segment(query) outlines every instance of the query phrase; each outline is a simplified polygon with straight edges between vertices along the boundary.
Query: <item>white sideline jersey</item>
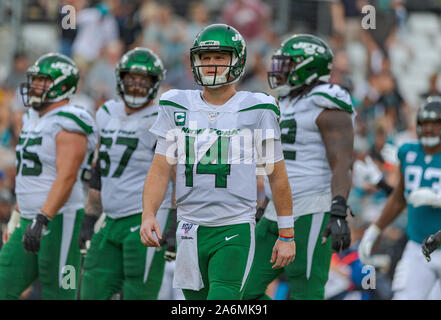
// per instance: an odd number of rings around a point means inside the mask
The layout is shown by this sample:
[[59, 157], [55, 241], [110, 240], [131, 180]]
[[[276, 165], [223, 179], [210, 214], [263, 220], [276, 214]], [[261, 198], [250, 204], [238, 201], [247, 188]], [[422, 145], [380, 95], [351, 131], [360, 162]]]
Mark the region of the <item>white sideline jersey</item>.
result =
[[[52, 110], [40, 117], [38, 112], [31, 108], [23, 115], [23, 125], [16, 149], [17, 163], [16, 184], [15, 188], [19, 210], [24, 218], [33, 219], [40, 211], [57, 176], [56, 165], [56, 137], [59, 132], [64, 130], [83, 134], [87, 136], [87, 154], [93, 151], [97, 143], [98, 135], [94, 118], [82, 107], [68, 104]], [[71, 214], [84, 207], [83, 198], [83, 189], [81, 179], [77, 179], [68, 199], [58, 213]]]
[[[323, 84], [315, 87], [305, 96], [299, 99], [291, 99], [287, 97], [279, 101], [281, 112], [280, 123], [282, 144], [288, 178], [291, 186], [293, 202], [293, 216], [296, 217], [308, 214], [329, 211], [332, 199], [331, 190], [331, 184], [332, 172], [327, 157], [324, 143], [316, 121], [321, 112], [326, 109], [335, 109], [354, 114], [349, 93], [338, 85], [332, 84]], [[271, 203], [265, 211], [265, 217], [273, 221], [277, 220], [276, 214], [273, 204]], [[265, 184], [265, 192], [267, 197], [272, 199], [270, 187], [267, 178]]]
[[[115, 219], [125, 217], [142, 212], [142, 196], [145, 179], [153, 159], [157, 139], [149, 130], [155, 121], [158, 114], [158, 106], [153, 105], [129, 115], [126, 114], [123, 100], [109, 100], [99, 108], [96, 115], [100, 138], [99, 158], [101, 173], [101, 195], [103, 210], [110, 218]], [[170, 183], [164, 200], [161, 206], [163, 208], [171, 208], [171, 202], [172, 184]]]
[[[175, 130], [174, 138], [179, 135], [177, 148], [176, 198], [178, 219], [205, 226], [219, 226], [243, 223], [254, 223], [255, 217], [257, 190], [256, 175], [256, 164], [261, 155], [256, 149], [267, 139], [280, 139], [280, 132], [278, 124], [279, 109], [274, 98], [262, 93], [238, 92], [223, 105], [215, 107], [203, 101], [201, 90], [169, 90], [161, 96], [159, 115], [150, 132], [167, 139], [167, 133]], [[284, 158], [280, 151], [280, 156], [275, 155], [272, 162], [278, 162]], [[253, 135], [262, 133], [261, 139]]]

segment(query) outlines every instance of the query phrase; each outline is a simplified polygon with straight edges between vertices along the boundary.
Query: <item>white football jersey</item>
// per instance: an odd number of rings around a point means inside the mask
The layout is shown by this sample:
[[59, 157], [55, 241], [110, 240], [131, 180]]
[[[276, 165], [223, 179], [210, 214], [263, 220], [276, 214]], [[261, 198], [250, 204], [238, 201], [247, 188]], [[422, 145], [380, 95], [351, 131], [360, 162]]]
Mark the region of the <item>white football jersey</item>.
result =
[[[37, 111], [30, 109], [23, 115], [23, 124], [18, 143], [16, 147], [17, 163], [16, 185], [15, 189], [20, 212], [24, 218], [32, 219], [39, 213], [42, 206], [46, 201], [48, 194], [57, 175], [56, 168], [56, 135], [63, 130], [85, 134], [87, 138], [87, 154], [93, 151], [96, 145], [98, 135], [94, 119], [85, 109], [72, 105], [65, 105], [50, 111], [41, 117]], [[84, 207], [82, 184], [80, 178], [75, 183], [69, 198], [58, 213], [73, 214], [79, 209]]]
[[[316, 121], [321, 112], [326, 109], [335, 109], [354, 114], [349, 93], [336, 84], [323, 84], [315, 87], [305, 97], [292, 99], [287, 97], [279, 101], [281, 112], [280, 123], [281, 137], [286, 168], [291, 187], [293, 200], [293, 216], [299, 216], [307, 214], [329, 211], [332, 199], [331, 190], [331, 184], [332, 172], [327, 157], [324, 143]], [[276, 214], [273, 206], [269, 206], [264, 215], [271, 220], [276, 220]], [[267, 197], [272, 198], [268, 181], [266, 178], [265, 189]]]
[[[177, 149], [176, 200], [178, 211], [178, 219], [206, 226], [219, 226], [231, 224], [255, 222], [257, 188], [256, 179], [256, 164], [261, 157], [257, 149], [265, 139], [280, 139], [280, 132], [278, 124], [279, 109], [274, 98], [262, 93], [238, 92], [223, 105], [215, 107], [203, 101], [201, 90], [171, 90], [161, 95], [159, 117], [150, 131], [166, 139], [168, 134], [178, 139]], [[276, 154], [272, 162], [282, 161], [283, 157], [281, 153], [279, 158]]]
[[[157, 139], [149, 130], [156, 119], [158, 114], [158, 106], [150, 106], [130, 115], [126, 114], [123, 100], [110, 100], [100, 107], [96, 115], [100, 138], [100, 145], [99, 154], [102, 186], [101, 195], [103, 210], [109, 217], [114, 219], [128, 216], [142, 212], [142, 197], [144, 182], [153, 158]], [[171, 208], [171, 200], [172, 186], [170, 182], [166, 197], [160, 207]]]

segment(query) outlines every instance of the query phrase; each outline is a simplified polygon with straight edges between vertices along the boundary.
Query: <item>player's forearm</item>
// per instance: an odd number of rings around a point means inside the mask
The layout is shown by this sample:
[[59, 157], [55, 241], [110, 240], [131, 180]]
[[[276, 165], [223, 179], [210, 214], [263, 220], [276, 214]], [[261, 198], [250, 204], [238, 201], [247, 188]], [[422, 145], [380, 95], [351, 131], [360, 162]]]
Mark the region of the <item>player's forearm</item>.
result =
[[264, 200], [262, 201], [261, 206], [263, 209], [267, 209], [266, 208], [270, 200], [269, 198], [265, 196]]
[[404, 197], [401, 193], [401, 196], [398, 191], [394, 190], [391, 195], [388, 199], [385, 205], [379, 218], [375, 223], [378, 227], [381, 230], [385, 229], [388, 225], [394, 221], [402, 211], [405, 208], [406, 204]]
[[[286, 169], [283, 160], [275, 164], [273, 173], [268, 176], [272, 194], [273, 194], [273, 200], [276, 211], [278, 217], [283, 219], [290, 218], [292, 221], [292, 200], [291, 189], [287, 177], [286, 173]], [[279, 234], [290, 237], [294, 235], [294, 231], [293, 227], [284, 227], [279, 224]]]
[[89, 190], [88, 198], [88, 202], [85, 210], [86, 214], [88, 214], [99, 217], [102, 212], [103, 211], [101, 199], [101, 192], [98, 190], [91, 188]]
[[352, 176], [350, 168], [351, 164], [348, 160], [340, 164], [338, 162], [332, 171], [331, 188], [332, 197], [341, 196], [347, 199], [352, 185]]
[[58, 175], [53, 184], [50, 190], [46, 200], [42, 207], [41, 207], [40, 211], [45, 214], [50, 218], [54, 218], [57, 213], [63, 206], [69, 198], [77, 178], [77, 175]]
[[171, 174], [171, 166], [167, 164], [167, 162], [164, 156], [156, 154], [153, 160], [152, 164], [148, 173], [145, 180], [143, 194], [143, 208], [142, 221], [148, 216], [155, 216], [157, 211], [165, 197], [167, 189]]
[[292, 198], [290, 185], [288, 180], [285, 166], [283, 160], [274, 164], [274, 169], [272, 174], [268, 176], [269, 181], [273, 198], [274, 205], [278, 216], [288, 216], [292, 215]]

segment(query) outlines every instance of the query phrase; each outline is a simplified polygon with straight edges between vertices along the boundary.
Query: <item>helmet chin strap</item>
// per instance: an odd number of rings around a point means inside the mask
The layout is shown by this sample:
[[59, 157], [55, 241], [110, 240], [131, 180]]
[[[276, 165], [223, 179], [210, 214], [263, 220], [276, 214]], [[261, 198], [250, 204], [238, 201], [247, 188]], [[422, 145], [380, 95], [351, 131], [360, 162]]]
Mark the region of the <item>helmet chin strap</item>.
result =
[[148, 97], [147, 95], [143, 97], [136, 97], [126, 94], [124, 94], [124, 100], [129, 107], [134, 108], [139, 108], [146, 104], [148, 101]]
[[[227, 84], [227, 76], [231, 69], [231, 67], [227, 67], [221, 75], [215, 77], [216, 76], [204, 76], [202, 72], [201, 73], [201, 80], [202, 84], [207, 86], [211, 88], [218, 88], [226, 84]], [[237, 56], [236, 58], [232, 52], [233, 58], [230, 65], [234, 66], [237, 62], [238, 60]], [[201, 65], [200, 59], [198, 55], [195, 55], [195, 59], [197, 66]], [[241, 76], [237, 77], [232, 81], [228, 83], [228, 84], [237, 82], [240, 77]], [[215, 79], [215, 84], [214, 82]]]
[[292, 86], [288, 84], [284, 84], [284, 85], [279, 86], [275, 88], [277, 93], [279, 97], [284, 97], [290, 94], [291, 92], [292, 91], [302, 86], [300, 85], [298, 85]]
[[421, 137], [420, 140], [421, 144], [426, 147], [434, 147], [440, 144], [441, 142], [441, 137], [437, 136], [439, 137]]

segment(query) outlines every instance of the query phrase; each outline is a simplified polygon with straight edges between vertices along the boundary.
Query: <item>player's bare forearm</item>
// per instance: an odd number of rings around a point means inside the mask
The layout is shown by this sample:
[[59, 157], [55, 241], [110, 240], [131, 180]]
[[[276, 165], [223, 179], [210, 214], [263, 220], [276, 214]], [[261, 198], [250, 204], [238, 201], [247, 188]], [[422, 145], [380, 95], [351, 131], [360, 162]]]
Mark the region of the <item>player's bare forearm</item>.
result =
[[[273, 197], [273, 200], [277, 215], [280, 216], [292, 216], [292, 197], [290, 185], [287, 176], [286, 168], [283, 160], [274, 164], [274, 169], [268, 177]], [[287, 230], [279, 230], [285, 235], [293, 235], [293, 228], [283, 228]]]
[[274, 164], [274, 169], [272, 173], [268, 177], [273, 197], [273, 200], [277, 214], [277, 215], [282, 216], [287, 216], [292, 215], [292, 198], [290, 185], [287, 176], [286, 168], [283, 160]]
[[380, 216], [375, 223], [381, 231], [382, 230], [387, 227], [390, 223], [394, 221], [406, 206], [406, 201], [404, 197], [404, 178], [400, 171], [400, 178], [397, 186], [393, 190], [390, 196], [389, 196]]
[[85, 209], [86, 214], [88, 214], [93, 215], [99, 217], [102, 212], [103, 211], [101, 199], [101, 192], [98, 190], [91, 188], [89, 189], [88, 198], [88, 202]]
[[336, 110], [324, 110], [317, 119], [317, 124], [319, 128], [325, 145], [327, 158], [332, 171], [331, 190], [333, 197], [337, 196], [348, 197], [352, 183], [352, 176], [351, 171], [353, 160], [353, 148], [354, 136], [351, 115], [347, 112]]
[[165, 155], [155, 154], [150, 168], [145, 180], [143, 192], [143, 208], [142, 221], [148, 216], [155, 216], [165, 196], [167, 190], [168, 184], [170, 180], [172, 171], [172, 165], [168, 163]]
[[57, 153], [56, 165], [57, 175], [55, 180], [49, 192], [47, 199], [41, 208], [41, 212], [53, 219], [59, 210], [69, 198], [74, 185], [78, 176], [78, 172], [83, 161], [87, 150], [87, 139], [85, 135], [65, 131], [61, 131], [56, 137]]

